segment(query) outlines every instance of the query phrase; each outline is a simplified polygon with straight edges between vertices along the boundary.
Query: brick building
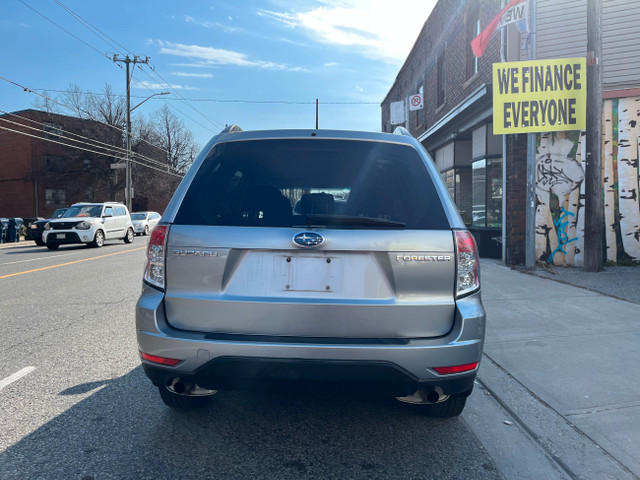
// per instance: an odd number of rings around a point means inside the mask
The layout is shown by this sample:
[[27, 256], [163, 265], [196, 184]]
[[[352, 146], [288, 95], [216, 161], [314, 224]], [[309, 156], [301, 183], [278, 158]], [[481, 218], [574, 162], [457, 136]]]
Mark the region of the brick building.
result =
[[[406, 127], [430, 152], [466, 223], [477, 238], [482, 256], [501, 258], [508, 264], [524, 264], [527, 245], [526, 199], [527, 185], [527, 156], [534, 156], [536, 177], [531, 189], [535, 191], [535, 260], [562, 265], [582, 265], [584, 245], [584, 132], [576, 131], [533, 134], [533, 141], [525, 134], [493, 135], [492, 64], [500, 61], [586, 57], [586, 1], [529, 0], [531, 25], [537, 26], [537, 46], [533, 58], [528, 42], [529, 32], [520, 33], [516, 24], [512, 24], [493, 35], [482, 57], [476, 59], [470, 47], [471, 40], [498, 14], [504, 4], [499, 0], [440, 0], [434, 8], [381, 106], [383, 132], [391, 132], [399, 125]], [[638, 144], [627, 146], [621, 134], [636, 138], [640, 133], [640, 91], [640, 62], [635, 61], [634, 47], [640, 39], [640, 4], [627, 0], [612, 0], [603, 3], [602, 29], [605, 151], [603, 157], [605, 203], [606, 261], [640, 260], [640, 206], [638, 192]], [[423, 93], [424, 109], [411, 111], [408, 102], [411, 95]], [[546, 171], [572, 171], [572, 175], [552, 180], [539, 176]]]
[[[100, 122], [31, 109], [0, 115], [0, 217], [47, 217], [57, 208], [84, 201], [124, 201], [125, 169], [111, 169], [111, 164], [123, 161], [124, 154], [122, 132]], [[134, 164], [132, 170], [134, 190], [132, 210], [150, 210], [163, 211], [180, 179]], [[144, 155], [154, 155], [153, 148], [148, 148]], [[163, 157], [156, 152], [155, 157], [158, 162], [163, 162]]]

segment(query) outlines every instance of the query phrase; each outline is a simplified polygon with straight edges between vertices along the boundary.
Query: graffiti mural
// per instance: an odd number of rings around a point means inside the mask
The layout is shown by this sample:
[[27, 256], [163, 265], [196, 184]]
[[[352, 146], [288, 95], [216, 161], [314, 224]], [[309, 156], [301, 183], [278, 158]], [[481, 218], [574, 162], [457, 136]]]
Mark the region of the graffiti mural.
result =
[[536, 254], [540, 260], [558, 265], [577, 264], [576, 257], [582, 250], [578, 240], [583, 237], [583, 222], [579, 226], [578, 219], [582, 216], [583, 204], [583, 190], [584, 170], [581, 159], [581, 132], [554, 132], [539, 135], [539, 142], [536, 159], [536, 195], [537, 199], [536, 218]]
[[[536, 255], [539, 260], [557, 265], [583, 266], [584, 234], [584, 184], [585, 132], [558, 132], [539, 134], [536, 161], [536, 191], [537, 199], [536, 222]], [[604, 101], [603, 118], [603, 178], [604, 214], [606, 252], [605, 260], [616, 262], [640, 261], [640, 189], [639, 180], [640, 110], [640, 97], [608, 100]]]

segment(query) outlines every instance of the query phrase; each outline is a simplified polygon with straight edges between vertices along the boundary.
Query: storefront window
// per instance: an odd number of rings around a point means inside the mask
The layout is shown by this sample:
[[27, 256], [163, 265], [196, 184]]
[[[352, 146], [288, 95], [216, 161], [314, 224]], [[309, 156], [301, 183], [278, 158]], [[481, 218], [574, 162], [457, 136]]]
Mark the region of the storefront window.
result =
[[486, 226], [486, 160], [482, 159], [473, 163], [472, 166], [472, 226]]
[[472, 225], [479, 227], [501, 227], [502, 223], [502, 164], [500, 158], [490, 158], [476, 161], [472, 165], [472, 198], [473, 202], [472, 211]]
[[501, 227], [502, 223], [502, 198], [503, 194], [502, 173], [502, 162], [500, 158], [496, 158], [488, 160], [487, 177], [487, 227]]

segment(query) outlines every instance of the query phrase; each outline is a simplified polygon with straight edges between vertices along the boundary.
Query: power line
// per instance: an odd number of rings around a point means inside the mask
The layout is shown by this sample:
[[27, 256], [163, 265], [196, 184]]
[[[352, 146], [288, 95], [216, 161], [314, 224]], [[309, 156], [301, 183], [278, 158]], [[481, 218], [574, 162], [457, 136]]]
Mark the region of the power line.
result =
[[[105, 155], [127, 154], [124, 148], [71, 132], [60, 128], [59, 131], [88, 141], [82, 141], [63, 135], [55, 133], [55, 135], [66, 140], [89, 146], [90, 147], [108, 151]], [[3, 118], [0, 117], [0, 120], [18, 126], [39, 132], [48, 125], [44, 123], [0, 109], [0, 112], [25, 120], [37, 125], [42, 128], [37, 128]], [[137, 152], [133, 152], [133, 155], [137, 155], [138, 157], [147, 161], [164, 167], [167, 164]]]
[[[106, 43], [112, 48], [114, 48], [114, 44], [131, 54], [131, 51], [108, 36], [79, 15], [63, 4], [58, 0], [53, 0], [64, 9], [86, 28]], [[151, 70], [162, 79], [167, 87], [184, 103], [200, 114], [217, 128], [223, 129], [224, 125], [214, 121], [197, 110], [194, 106], [189, 104], [176, 90], [153, 69]], [[216, 133], [193, 119], [178, 109], [173, 106], [171, 107], [200, 126], [214, 133]], [[145, 86], [148, 90], [153, 91], [146, 86]], [[119, 64], [118, 66], [122, 68]]]
[[[192, 105], [179, 93], [170, 84], [160, 77], [162, 81], [161, 84], [163, 84], [176, 95], [177, 99], [187, 106], [194, 110], [201, 115], [207, 119], [216, 128], [224, 129], [224, 127], [220, 123], [212, 121], [212, 120], [205, 116]], [[203, 128], [208, 130], [213, 133], [217, 133], [210, 128], [203, 125], [202, 124], [178, 109], [173, 104], [171, 108], [173, 108], [189, 119]], [[145, 70], [141, 68], [139, 69], [148, 76], [153, 82], [158, 82], [158, 80], [153, 78], [150, 73]], [[143, 87], [152, 90], [147, 86], [143, 84], [145, 83], [140, 82]], [[159, 76], [155, 70], [149, 69], [155, 74]]]
[[[32, 93], [52, 102], [61, 106], [62, 106], [71, 111], [75, 111], [72, 107], [37, 92], [37, 91], [24, 86], [18, 83], [0, 76], [0, 80], [3, 80], [16, 86], [23, 89], [25, 92]], [[120, 131], [118, 132], [124, 133], [124, 129], [118, 127], [101, 121], [89, 113], [87, 113], [90, 119], [114, 129]], [[133, 138], [146, 143], [152, 146], [161, 150], [166, 153], [168, 153], [164, 148], [160, 147], [149, 142], [139, 137], [133, 137]]]
[[58, 0], [53, 1], [66, 11], [92, 33], [116, 51], [119, 47], [120, 49], [127, 50], [126, 48], [110, 37], [86, 20], [72, 10], [68, 7]]
[[106, 53], [101, 52], [96, 48], [69, 31], [52, 20], [22, 0], [17, 0], [21, 3], [51, 23], [79, 41], [90, 48], [95, 51], [100, 55], [109, 58]]
[[[186, 97], [183, 99], [191, 102], [233, 103], [250, 104], [274, 104], [297, 105], [315, 105], [315, 101], [276, 100], [261, 100], [239, 99], [200, 98], [190, 98]], [[351, 101], [319, 101], [319, 105], [379, 105], [379, 102]], [[69, 93], [69, 90], [65, 90], [45, 89], [39, 88], [33, 90], [46, 91], [60, 93]], [[99, 92], [88, 92], [82, 92], [83, 95], [92, 95], [103, 96], [107, 94]], [[163, 100], [173, 102], [178, 101], [182, 101], [182, 99], [167, 97]], [[131, 98], [145, 98], [144, 96], [138, 95], [132, 95]], [[120, 94], [113, 94], [114, 96], [123, 97], [126, 95]]]
[[[34, 135], [9, 128], [1, 126], [0, 125], [0, 129], [7, 131], [34, 138], [54, 143], [68, 147], [100, 155], [106, 155], [102, 152], [98, 152], [81, 147], [68, 144], [44, 137]], [[177, 174], [172, 172], [131, 159], [131, 162], [153, 170], [159, 171], [166, 174], [182, 178], [184, 175]], [[119, 157], [115, 155], [112, 155], [113, 158], [117, 160], [124, 160], [124, 157]]]

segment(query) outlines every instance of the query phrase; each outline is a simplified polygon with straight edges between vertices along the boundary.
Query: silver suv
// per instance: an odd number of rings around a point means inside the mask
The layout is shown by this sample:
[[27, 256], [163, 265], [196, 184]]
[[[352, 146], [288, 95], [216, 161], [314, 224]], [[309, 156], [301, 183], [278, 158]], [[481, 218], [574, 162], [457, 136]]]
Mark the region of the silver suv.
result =
[[408, 135], [314, 130], [244, 132], [233, 126], [212, 139], [194, 163], [177, 190], [149, 241], [143, 290], [136, 309], [137, 335], [143, 368], [169, 407], [186, 408], [203, 405], [216, 390], [287, 383], [297, 386], [310, 382], [327, 387], [371, 389], [422, 405], [433, 416], [448, 417], [460, 414], [472, 389], [482, 353], [486, 316], [481, 301], [477, 249], [430, 158], [417, 140]]
[[117, 202], [103, 202], [101, 203], [77, 203], [68, 208], [60, 218], [51, 220], [45, 224], [42, 239], [43, 243], [50, 249], [56, 249], [62, 244], [84, 243], [94, 247], [102, 247], [105, 241], [113, 239], [124, 240], [125, 243], [132, 243], [134, 238], [133, 224], [126, 206]]

